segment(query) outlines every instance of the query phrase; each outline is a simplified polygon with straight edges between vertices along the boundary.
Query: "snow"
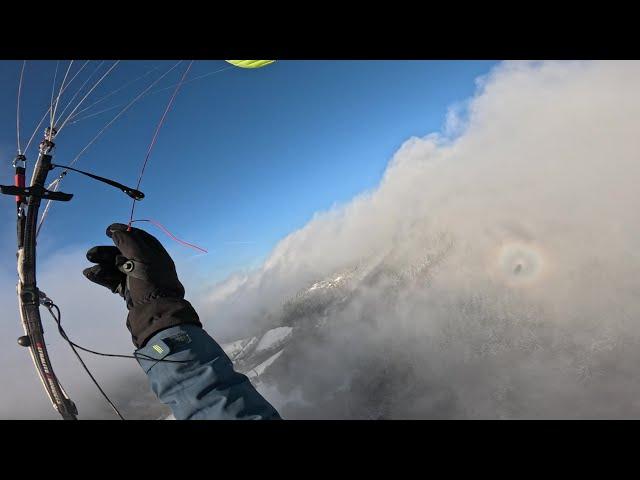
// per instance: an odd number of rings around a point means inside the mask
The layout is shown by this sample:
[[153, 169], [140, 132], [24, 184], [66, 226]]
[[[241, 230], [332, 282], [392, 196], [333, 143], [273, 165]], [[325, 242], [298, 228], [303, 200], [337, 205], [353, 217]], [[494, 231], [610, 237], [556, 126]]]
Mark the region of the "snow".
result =
[[318, 282], [314, 283], [307, 291], [309, 292], [320, 289], [328, 289], [335, 288], [346, 282], [350, 277], [347, 275], [340, 275], [335, 278], [331, 280], [325, 280]]
[[240, 360], [247, 356], [251, 354], [253, 348], [257, 343], [259, 339], [257, 338], [259, 337], [252, 337], [235, 357], [233, 360]]
[[274, 349], [278, 347], [288, 340], [291, 336], [293, 328], [284, 326], [286, 327], [278, 327], [267, 332], [263, 335], [255, 349], [255, 353], [258, 353]]
[[227, 355], [232, 359], [240, 354], [242, 351], [250, 341], [250, 338], [241, 339], [227, 344], [222, 345], [222, 348]]
[[247, 377], [252, 378], [258, 377], [264, 373], [268, 367], [272, 365], [280, 356], [284, 350], [281, 350], [274, 355], [273, 355], [256, 367], [247, 373]]

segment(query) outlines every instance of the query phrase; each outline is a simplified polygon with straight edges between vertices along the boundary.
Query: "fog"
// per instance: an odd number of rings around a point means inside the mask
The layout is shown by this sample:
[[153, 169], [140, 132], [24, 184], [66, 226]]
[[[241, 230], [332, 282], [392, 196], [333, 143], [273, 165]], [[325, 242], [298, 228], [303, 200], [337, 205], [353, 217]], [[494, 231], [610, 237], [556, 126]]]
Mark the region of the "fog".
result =
[[450, 110], [443, 131], [408, 140], [391, 160], [379, 187], [316, 217], [278, 244], [262, 268], [248, 275], [237, 275], [213, 289], [204, 308], [211, 329], [230, 339], [277, 325], [284, 316], [283, 303], [309, 284], [355, 267], [378, 274], [352, 282], [348, 302], [325, 308], [322, 333], [301, 337], [271, 374], [269, 393], [284, 415], [293, 418], [601, 418], [636, 417], [640, 411], [639, 352], [640, 327], [638, 314], [640, 225], [636, 221], [640, 204], [639, 173], [640, 62], [506, 62], [478, 81], [476, 96]]

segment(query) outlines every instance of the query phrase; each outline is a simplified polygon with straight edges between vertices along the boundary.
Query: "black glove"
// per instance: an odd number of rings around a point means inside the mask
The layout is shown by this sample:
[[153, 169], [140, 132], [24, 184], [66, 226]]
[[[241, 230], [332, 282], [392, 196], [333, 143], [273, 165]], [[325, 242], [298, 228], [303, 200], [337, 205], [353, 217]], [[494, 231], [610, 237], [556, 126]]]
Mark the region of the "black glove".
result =
[[87, 259], [97, 265], [83, 271], [84, 275], [91, 281], [107, 288], [125, 298], [128, 311], [127, 326], [132, 334], [133, 342], [138, 348], [144, 347], [148, 339], [163, 329], [182, 324], [194, 324], [201, 327], [198, 315], [188, 301], [184, 300], [185, 290], [178, 278], [174, 263], [168, 253], [157, 239], [145, 231], [122, 224], [112, 224], [107, 229], [106, 235], [113, 240], [115, 246], [99, 246], [91, 248], [87, 253]]

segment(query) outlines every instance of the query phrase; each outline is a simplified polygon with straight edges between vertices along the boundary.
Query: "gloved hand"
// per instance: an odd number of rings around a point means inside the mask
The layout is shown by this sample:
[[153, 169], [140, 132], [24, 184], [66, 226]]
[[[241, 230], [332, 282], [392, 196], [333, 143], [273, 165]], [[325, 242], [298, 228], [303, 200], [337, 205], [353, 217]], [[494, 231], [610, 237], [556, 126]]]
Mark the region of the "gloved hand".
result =
[[128, 311], [127, 326], [131, 333], [134, 344], [139, 348], [145, 345], [146, 341], [161, 330], [174, 326], [187, 323], [202, 326], [197, 314], [189, 302], [184, 300], [185, 290], [178, 278], [174, 262], [162, 245], [157, 239], [143, 230], [116, 223], [109, 226], [106, 233], [113, 241], [116, 246], [99, 246], [91, 248], [87, 253], [87, 259], [96, 265], [83, 271], [84, 275], [91, 281], [107, 288], [125, 298]]

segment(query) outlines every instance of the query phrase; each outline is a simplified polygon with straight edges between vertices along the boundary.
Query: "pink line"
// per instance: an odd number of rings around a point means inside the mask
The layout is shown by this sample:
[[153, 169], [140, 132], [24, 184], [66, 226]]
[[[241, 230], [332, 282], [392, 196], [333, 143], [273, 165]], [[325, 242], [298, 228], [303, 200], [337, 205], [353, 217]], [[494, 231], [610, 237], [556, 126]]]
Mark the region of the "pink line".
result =
[[[193, 61], [191, 61], [185, 70], [169, 101], [161, 118], [157, 126], [147, 152], [140, 174], [138, 180], [136, 189], [139, 189], [147, 164], [161, 128], [172, 105], [193, 63]], [[130, 224], [133, 219], [136, 203], [135, 198], [132, 203], [132, 206], [130, 218]]]
[[209, 253], [207, 250], [196, 245], [192, 244], [180, 239], [171, 233], [168, 229], [158, 222], [151, 219], [138, 219], [136, 220], [131, 220], [130, 224], [138, 222], [147, 222], [152, 224], [162, 230], [175, 241], [181, 244], [190, 248], [198, 250], [205, 253]]

